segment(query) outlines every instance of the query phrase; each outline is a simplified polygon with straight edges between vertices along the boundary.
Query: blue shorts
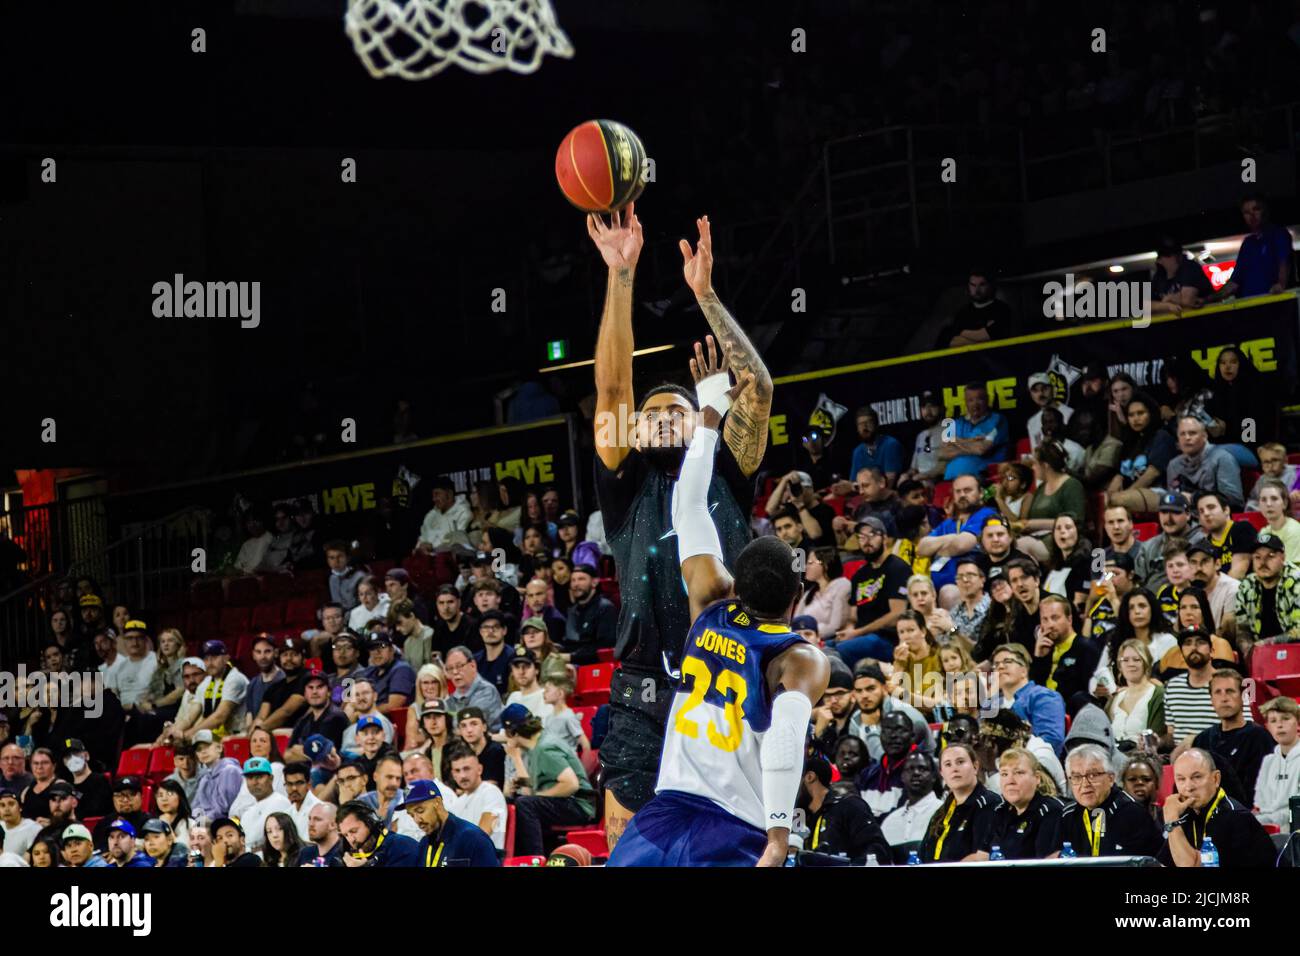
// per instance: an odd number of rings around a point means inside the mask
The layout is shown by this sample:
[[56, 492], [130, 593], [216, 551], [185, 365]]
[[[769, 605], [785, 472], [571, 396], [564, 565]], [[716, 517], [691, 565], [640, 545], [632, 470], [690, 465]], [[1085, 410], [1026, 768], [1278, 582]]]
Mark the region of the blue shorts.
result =
[[636, 813], [616, 845], [606, 865], [617, 867], [755, 866], [768, 841], [764, 832], [727, 812], [709, 799], [678, 791], [665, 791], [658, 794]]

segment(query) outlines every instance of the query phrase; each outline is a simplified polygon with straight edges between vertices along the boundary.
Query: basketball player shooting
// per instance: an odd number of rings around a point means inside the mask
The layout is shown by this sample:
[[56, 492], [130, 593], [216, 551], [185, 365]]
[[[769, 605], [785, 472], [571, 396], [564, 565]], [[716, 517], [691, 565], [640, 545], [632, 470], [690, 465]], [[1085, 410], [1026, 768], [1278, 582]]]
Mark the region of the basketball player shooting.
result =
[[701, 411], [673, 495], [672, 514], [692, 622], [681, 665], [682, 681], [672, 700], [655, 797], [635, 815], [609, 858], [609, 866], [785, 865], [811, 711], [829, 684], [829, 664], [822, 652], [791, 631], [789, 621], [803, 589], [792, 549], [777, 537], [762, 537], [748, 544], [735, 559], [733, 577], [724, 564], [720, 538], [709, 513], [707, 494], [712, 480], [719, 425], [732, 400], [744, 391], [744, 383], [729, 389], [729, 378], [710, 338], [707, 357], [697, 342], [691, 366]]
[[[608, 267], [607, 294], [596, 346], [595, 379], [597, 392], [595, 488], [619, 574], [622, 600], [618, 621], [615, 656], [623, 664], [612, 679], [609, 730], [601, 749], [607, 840], [612, 849], [633, 813], [653, 796], [675, 677], [691, 618], [681, 580], [671, 514], [671, 494], [694, 428], [695, 399], [690, 389], [671, 383], [652, 388], [641, 401], [631, 442], [617, 440], [624, 430], [608, 424], [626, 422], [633, 413], [633, 278], [643, 242], [641, 224], [631, 203], [607, 223], [595, 214], [587, 217], [588, 232]], [[764, 455], [772, 394], [772, 380], [758, 353], [711, 288], [712, 238], [707, 216], [699, 219], [696, 249], [682, 239], [683, 273], [729, 364], [744, 385], [727, 417], [708, 495], [724, 558], [732, 562], [750, 541], [749, 516], [753, 492], [752, 477]]]

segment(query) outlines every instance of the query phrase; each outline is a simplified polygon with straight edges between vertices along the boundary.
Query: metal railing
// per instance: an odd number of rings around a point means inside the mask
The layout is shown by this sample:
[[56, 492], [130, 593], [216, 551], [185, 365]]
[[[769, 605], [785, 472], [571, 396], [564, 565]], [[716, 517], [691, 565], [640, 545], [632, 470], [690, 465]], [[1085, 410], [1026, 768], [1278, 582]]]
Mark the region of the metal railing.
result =
[[[208, 509], [193, 505], [137, 528], [116, 542], [40, 577], [18, 589], [0, 597], [0, 668], [11, 669], [19, 662], [32, 659], [50, 634], [48, 620], [59, 602], [55, 591], [62, 580], [90, 575], [99, 584], [105, 600], [105, 620], [109, 618], [112, 604], [125, 604], [134, 614], [156, 608], [162, 595], [185, 589], [193, 579], [194, 548], [207, 548], [212, 515]], [[102, 508], [104, 499], [93, 499]]]

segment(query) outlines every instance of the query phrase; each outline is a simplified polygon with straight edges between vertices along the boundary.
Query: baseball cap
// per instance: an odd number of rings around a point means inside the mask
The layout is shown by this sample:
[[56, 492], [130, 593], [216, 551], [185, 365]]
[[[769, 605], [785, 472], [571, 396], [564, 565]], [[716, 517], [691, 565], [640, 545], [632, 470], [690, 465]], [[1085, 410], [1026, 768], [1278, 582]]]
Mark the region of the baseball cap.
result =
[[93, 839], [90, 832], [83, 824], [75, 823], [66, 827], [60, 836], [64, 842], [76, 839], [85, 840], [89, 842]]
[[828, 688], [852, 690], [853, 686], [853, 676], [847, 667], [831, 665]]
[[217, 818], [211, 825], [209, 832], [212, 837], [216, 837], [223, 828], [228, 826], [234, 828], [243, 836], [244, 831], [238, 819], [227, 817]]
[[483, 613], [479, 619], [479, 625], [495, 620], [505, 626], [506, 621], [506, 617], [504, 613], [495, 609], [493, 609]]
[[1036, 385], [1052, 385], [1050, 376], [1045, 372], [1039, 372], [1030, 375], [1027, 383], [1030, 388]]
[[523, 620], [520, 626], [520, 634], [529, 629], [534, 629], [543, 632], [548, 632], [544, 619], [539, 616], [531, 616]]
[[450, 595], [460, 599], [460, 592], [453, 584], [444, 584], [439, 587], [436, 592], [436, 596]]
[[421, 717], [432, 714], [439, 714], [446, 715], [448, 712], [444, 701], [437, 699], [432, 699], [425, 702], [420, 713]]
[[531, 711], [521, 703], [515, 703], [508, 706], [503, 710], [500, 718], [503, 729], [510, 731], [520, 726], [532, 717]]
[[557, 518], [556, 527], [577, 526], [581, 523], [579, 517], [574, 511], [566, 511]]
[[304, 688], [314, 683], [321, 683], [329, 688], [329, 681], [328, 676], [321, 671], [316, 670], [311, 672], [304, 683]]
[[492, 563], [493, 558], [491, 552], [477, 551], [472, 562], [475, 565], [487, 565]]
[[1116, 568], [1130, 572], [1134, 571], [1134, 564], [1132, 556], [1128, 553], [1108, 550], [1105, 556], [1105, 564], [1110, 565], [1114, 565]]
[[157, 818], [151, 818], [144, 823], [141, 829], [142, 834], [158, 833], [156, 834], [171, 834], [172, 830], [169, 824], [164, 820]]
[[366, 641], [366, 650], [372, 650], [378, 648], [395, 645], [391, 635], [387, 630], [381, 629], [376, 629], [370, 633]]
[[456, 718], [458, 723], [468, 719], [478, 719], [486, 724], [488, 721], [485, 713], [482, 708], [475, 706], [470, 706], [460, 709], [456, 714]]
[[586, 562], [574, 564], [572, 571], [575, 572], [581, 572], [593, 577], [598, 576], [598, 572], [595, 566]]
[[21, 791], [10, 786], [0, 786], [0, 798], [9, 797], [19, 801], [21, 795]]
[[537, 664], [536, 656], [532, 651], [522, 644], [516, 646], [510, 662], [512, 666], [517, 663], [523, 662]]
[[793, 618], [790, 623], [792, 631], [812, 630], [816, 632], [820, 629], [816, 618], [811, 615], [800, 615]]
[[356, 729], [358, 733], [362, 730], [373, 727], [382, 731], [383, 725], [379, 718], [374, 715], [363, 715], [357, 720]]
[[1190, 641], [1202, 641], [1212, 646], [1212, 635], [1206, 630], [1202, 628], [1190, 628], [1179, 633], [1178, 638], [1179, 646]]
[[69, 738], [64, 741], [64, 754], [77, 753], [83, 753], [87, 752], [87, 748], [81, 740], [74, 738]]
[[135, 776], [125, 776], [120, 778], [113, 784], [112, 793], [127, 792], [141, 792], [142, 786], [140, 778]]
[[130, 636], [135, 633], [147, 634], [149, 629], [145, 623], [137, 619], [131, 619], [126, 622], [123, 630], [124, 636]]
[[1217, 549], [1205, 539], [1201, 539], [1187, 546], [1186, 554], [1189, 556], [1195, 553], [1203, 554], [1211, 558], [1218, 558]]
[[56, 780], [47, 788], [46, 792], [50, 797], [61, 796], [61, 797], [74, 796], [79, 799], [82, 795], [71, 783], [61, 780]]
[[1158, 512], [1177, 513], [1189, 513], [1189, 506], [1185, 497], [1180, 494], [1171, 492], [1164, 495], [1159, 499], [1158, 508]]
[[122, 832], [133, 838], [137, 835], [134, 827], [129, 821], [120, 818], [113, 821], [108, 828], [109, 831], [117, 830]]
[[442, 794], [436, 782], [431, 780], [417, 780], [412, 782], [406, 793], [404, 800], [396, 809], [400, 810], [410, 804], [425, 802], [432, 799], [442, 798]]
[[409, 573], [406, 569], [399, 567], [395, 567], [388, 570], [385, 575], [385, 580], [393, 580], [402, 583], [409, 584], [411, 579]]
[[943, 403], [940, 399], [938, 393], [932, 390], [925, 390], [920, 395], [920, 406], [931, 405], [942, 407]]
[[202, 645], [202, 656], [205, 657], [217, 655], [225, 655], [229, 653], [224, 642], [220, 640], [209, 640]]
[[1255, 549], [1265, 548], [1269, 550], [1281, 553], [1285, 553], [1286, 549], [1285, 543], [1277, 535], [1265, 533], [1258, 535], [1256, 542]]
[[182, 662], [183, 666], [190, 666], [205, 670], [205, 664], [201, 657], [194, 656], [186, 657]]
[[796, 471], [795, 474], [801, 484], [807, 487], [813, 487], [813, 482], [811, 477], [807, 472], [801, 471]]
[[273, 772], [271, 764], [267, 758], [263, 757], [254, 756], [245, 761], [242, 770], [244, 776], [263, 774], [269, 775]]
[[330, 739], [320, 734], [311, 734], [304, 741], [304, 752], [313, 763], [320, 763], [326, 760], [333, 751], [335, 746]]
[[857, 521], [854, 528], [855, 532], [860, 530], [865, 526], [885, 535], [887, 529], [883, 521], [878, 517], [873, 515], [869, 515]]
[[205, 729], [195, 733], [191, 741], [196, 747], [201, 744], [215, 743], [216, 739], [210, 730]]
[[276, 639], [275, 644], [276, 652], [279, 653], [288, 650], [296, 651], [300, 654], [305, 654], [305, 645], [301, 638], [288, 635], [284, 635]]
[[103, 600], [97, 595], [92, 594], [88, 594], [80, 597], [78, 602], [80, 607], [103, 607]]

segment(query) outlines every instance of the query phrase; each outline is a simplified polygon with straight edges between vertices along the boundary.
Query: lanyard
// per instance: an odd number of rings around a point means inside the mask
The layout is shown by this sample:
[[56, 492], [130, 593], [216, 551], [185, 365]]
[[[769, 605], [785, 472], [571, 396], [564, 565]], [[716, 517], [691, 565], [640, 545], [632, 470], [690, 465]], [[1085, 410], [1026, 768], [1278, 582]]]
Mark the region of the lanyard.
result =
[[1083, 820], [1090, 848], [1090, 855], [1094, 857], [1099, 856], [1100, 844], [1102, 833], [1102, 827], [1099, 825], [1095, 834], [1092, 829], [1090, 814], [1087, 810], [1083, 810]]
[[426, 858], [425, 867], [438, 867], [445, 846], [445, 842], [440, 842], [437, 847], [435, 852], [433, 847], [426, 848]]
[[[1219, 804], [1225, 795], [1224, 789], [1220, 788], [1205, 817], [1205, 835], [1208, 835], [1208, 824], [1216, 811]], [[1192, 823], [1193, 839], [1193, 847], [1199, 849], [1202, 839], [1196, 835], [1196, 822], [1194, 817]]]
[[951, 820], [954, 814], [957, 804], [955, 797], [951, 803], [944, 818], [942, 831], [937, 841], [933, 859], [939, 862], [941, 856], [942, 848], [945, 839], [949, 832]]

